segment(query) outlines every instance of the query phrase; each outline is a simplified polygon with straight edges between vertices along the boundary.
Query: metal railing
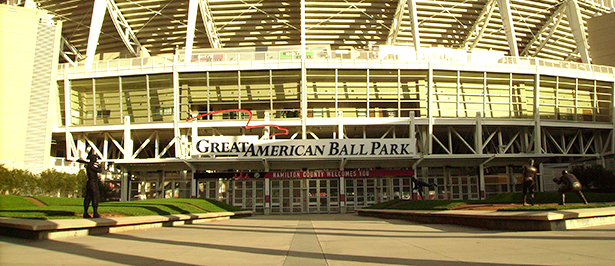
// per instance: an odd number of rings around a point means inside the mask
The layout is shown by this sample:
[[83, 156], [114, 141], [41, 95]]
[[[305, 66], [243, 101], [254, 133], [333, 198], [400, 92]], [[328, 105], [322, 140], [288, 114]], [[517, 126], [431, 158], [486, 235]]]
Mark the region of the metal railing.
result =
[[[367, 67], [398, 67], [405, 68], [414, 67], [425, 68], [429, 63], [435, 68], [449, 68], [472, 69], [478, 67], [496, 70], [503, 67], [532, 71], [537, 68], [569, 73], [588, 74], [611, 76], [615, 75], [614, 67], [573, 62], [525, 57], [509, 57], [497, 52], [468, 52], [461, 50], [449, 50], [445, 52], [439, 49], [432, 51], [428, 49], [416, 52], [412, 49], [412, 53], [403, 52], [391, 53], [384, 53], [380, 51], [348, 51], [344, 53], [337, 51], [307, 51], [306, 64], [310, 66], [328, 67], [344, 66]], [[300, 67], [301, 60], [299, 51], [293, 50], [286, 51], [237, 53], [226, 53], [222, 52], [193, 54], [189, 62], [183, 55], [177, 55], [177, 66], [181, 71], [197, 70], [195, 71], [250, 69], [268, 69]], [[174, 55], [111, 60], [94, 62], [89, 69], [83, 64], [61, 64], [58, 73], [58, 78], [62, 80], [65, 74], [73, 78], [100, 76], [172, 72], [174, 65]]]

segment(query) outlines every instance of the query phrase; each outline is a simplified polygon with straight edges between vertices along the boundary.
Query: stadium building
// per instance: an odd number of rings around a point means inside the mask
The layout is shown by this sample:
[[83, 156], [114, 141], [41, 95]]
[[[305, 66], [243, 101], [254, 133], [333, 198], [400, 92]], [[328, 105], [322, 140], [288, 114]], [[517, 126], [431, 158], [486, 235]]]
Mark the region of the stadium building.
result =
[[[396, 198], [457, 199], [481, 199], [504, 192], [520, 191], [521, 166], [533, 158], [542, 173], [539, 190], [553, 190], [552, 176], [577, 164], [600, 164], [613, 169], [615, 72], [612, 53], [614, 0], [380, 0], [274, 1], [252, 0], [97, 0], [91, 1], [42, 0], [36, 1], [8, 1], [0, 7], [2, 26], [2, 120], [2, 163], [29, 169], [53, 167], [73, 171], [80, 166], [74, 162], [94, 149], [108, 168], [104, 178], [118, 181], [122, 200], [170, 197], [214, 198], [259, 213], [341, 213]], [[413, 177], [437, 187], [413, 190]]]

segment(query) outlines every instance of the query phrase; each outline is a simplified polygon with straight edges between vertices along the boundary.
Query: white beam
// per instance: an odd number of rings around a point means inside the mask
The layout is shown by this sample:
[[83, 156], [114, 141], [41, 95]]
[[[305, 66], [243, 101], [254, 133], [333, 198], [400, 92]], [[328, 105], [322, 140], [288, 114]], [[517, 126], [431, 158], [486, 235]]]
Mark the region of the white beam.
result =
[[208, 4], [208, 0], [199, 0], [199, 4], [201, 16], [205, 27], [206, 32], [207, 32], [210, 44], [212, 48], [222, 48], [222, 45], [220, 41], [219, 35], [214, 23], [210, 8]]
[[400, 29], [407, 0], [399, 0], [398, 3], [390, 30], [388, 35], [387, 42], [388, 45], [394, 45], [396, 41], [398, 33], [399, 33]]
[[590, 63], [590, 58], [588, 50], [588, 45], [583, 23], [582, 18], [580, 13], [580, 9], [576, 1], [577, 0], [568, 0], [567, 5], [566, 13], [574, 38], [576, 43], [577, 49], [581, 57], [583, 63]]
[[107, 5], [106, 0], [95, 0], [93, 5], [92, 18], [90, 23], [90, 27], [87, 46], [85, 62], [85, 68], [90, 69], [92, 65], [96, 52], [104, 18], [106, 10]]
[[547, 37], [541, 42], [539, 46], [534, 53], [534, 56], [537, 56], [538, 54], [544, 47], [551, 38], [557, 29], [562, 20], [563, 16], [563, 14], [559, 14], [556, 22], [551, 29]]
[[185, 51], [185, 56], [184, 61], [188, 63], [191, 62], [193, 44], [196, 25], [196, 20], [198, 8], [199, 0], [189, 0], [188, 16], [186, 36]]
[[[478, 16], [474, 24], [467, 35], [462, 46], [465, 49], [471, 50], [476, 46], [482, 37], [489, 23], [491, 17], [495, 8], [495, 0], [489, 0], [484, 6], [481, 12]], [[469, 42], [471, 38], [475, 33], [476, 35], [470, 47], [467, 47]], [[480, 27], [481, 23], [482, 23], [482, 27]], [[479, 27], [481, 28], [479, 32]]]
[[301, 30], [301, 92], [301, 132], [302, 140], [307, 139], [307, 106], [307, 94], [306, 63], [306, 6], [305, 0], [300, 0], [300, 10], [301, 18], [300, 16]]
[[[566, 4], [561, 4], [555, 12], [551, 15], [549, 19], [538, 32], [534, 35], [533, 39], [529, 42], [521, 53], [522, 56], [529, 54], [529, 51], [534, 43], [538, 41], [543, 33], [550, 29], [550, 32], [548, 37], [544, 39], [539, 47], [535, 52], [534, 55], [536, 55], [548, 41], [555, 31], [559, 25], [561, 21], [563, 13], [567, 6]], [[550, 25], [556, 22], [553, 26]]]
[[408, 3], [408, 9], [410, 13], [410, 15], [412, 26], [413, 44], [414, 42], [415, 51], [418, 51], [420, 47], [420, 40], [418, 22], [418, 14], [416, 6], [416, 0], [409, 0]]
[[63, 36], [62, 35], [61, 40], [62, 40], [60, 44], [60, 53], [63, 58], [71, 64], [75, 66], [78, 61], [80, 61], [84, 59], [84, 57], [75, 46], [74, 46]]
[[511, 12], [509, 0], [497, 0], [500, 13], [508, 42], [510, 51], [510, 56], [515, 56], [515, 57], [519, 56], [514, 26], [513, 22], [513, 18]]
[[141, 45], [136, 36], [134, 32], [131, 28], [123, 15], [117, 6], [114, 0], [107, 0], [107, 8], [109, 11], [110, 16], [121, 38], [128, 50], [132, 55], [136, 57], [140, 56], [141, 49]]

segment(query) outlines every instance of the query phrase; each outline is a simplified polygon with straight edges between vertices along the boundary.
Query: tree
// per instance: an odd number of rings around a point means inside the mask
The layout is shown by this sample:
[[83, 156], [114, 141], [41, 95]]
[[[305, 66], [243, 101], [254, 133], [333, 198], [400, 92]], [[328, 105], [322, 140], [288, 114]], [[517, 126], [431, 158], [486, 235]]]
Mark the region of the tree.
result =
[[42, 192], [44, 196], [52, 196], [59, 197], [63, 196], [62, 193], [66, 191], [67, 187], [67, 182], [66, 178], [67, 174], [59, 172], [54, 169], [48, 169], [40, 173], [39, 180], [39, 185]]
[[26, 196], [44, 196], [67, 197], [81, 197], [84, 189], [87, 178], [85, 171], [83, 170], [76, 174], [72, 174], [58, 171], [54, 169], [48, 169], [39, 174], [33, 174], [27, 170], [17, 169], [9, 170], [0, 164], [0, 194], [6, 194]]
[[11, 173], [3, 164], [0, 164], [0, 194], [10, 194], [15, 186], [14, 185], [15, 181], [12, 174]]
[[573, 168], [572, 171], [578, 178], [579, 180], [586, 189], [592, 189], [603, 192], [615, 192], [615, 177], [614, 173], [606, 169], [601, 165], [594, 165], [590, 166], [578, 166]]
[[41, 190], [39, 185], [38, 178], [33, 174], [29, 171], [21, 169], [12, 169], [9, 174], [10, 175], [9, 179], [11, 183], [8, 189], [8, 194], [18, 195], [25, 196], [31, 196], [40, 195]]

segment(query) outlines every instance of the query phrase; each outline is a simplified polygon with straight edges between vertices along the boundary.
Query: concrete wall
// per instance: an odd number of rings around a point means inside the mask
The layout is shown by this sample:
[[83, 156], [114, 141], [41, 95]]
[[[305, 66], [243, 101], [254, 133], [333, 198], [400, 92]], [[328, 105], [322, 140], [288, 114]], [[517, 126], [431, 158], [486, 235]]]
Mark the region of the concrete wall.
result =
[[[57, 90], [55, 84], [59, 44], [60, 28], [53, 23], [47, 23], [47, 11], [6, 5], [0, 5], [0, 69], [0, 163], [9, 168], [21, 168], [30, 170], [34, 172], [42, 171], [49, 166], [50, 162], [49, 150], [51, 145], [51, 123], [57, 116]], [[31, 149], [33, 142], [37, 142], [35, 146], [42, 147], [35, 150]], [[28, 150], [36, 155], [27, 155]], [[37, 89], [37, 93], [33, 93], [33, 87]], [[33, 115], [37, 117], [36, 121], [32, 119]], [[39, 112], [33, 114], [35, 110]]]
[[589, 37], [588, 41], [590, 46], [590, 53], [593, 64], [615, 66], [615, 13], [610, 13], [588, 20], [588, 29]]

